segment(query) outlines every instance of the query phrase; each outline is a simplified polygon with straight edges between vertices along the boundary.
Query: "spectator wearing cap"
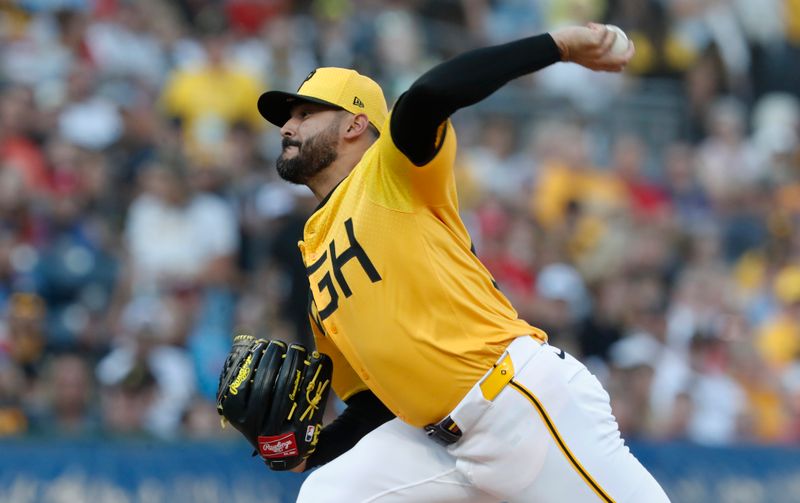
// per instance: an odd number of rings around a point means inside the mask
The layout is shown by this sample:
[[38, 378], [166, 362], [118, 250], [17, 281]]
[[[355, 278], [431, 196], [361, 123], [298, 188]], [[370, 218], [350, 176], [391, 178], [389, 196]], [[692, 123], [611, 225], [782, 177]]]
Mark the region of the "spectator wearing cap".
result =
[[587, 290], [582, 278], [574, 267], [565, 263], [553, 263], [547, 265], [540, 270], [536, 278], [535, 289], [537, 297], [535, 310], [537, 322], [546, 330], [552, 341], [560, 347], [573, 348], [577, 343], [576, 326], [589, 314], [591, 306]]
[[654, 378], [659, 362], [661, 348], [653, 338], [646, 334], [632, 334], [612, 345], [609, 351], [610, 361], [610, 371], [606, 379], [611, 397], [611, 407], [622, 433], [628, 438], [641, 438], [648, 435], [654, 415], [650, 404]]
[[[642, 432], [651, 433], [665, 430], [670, 420], [670, 415], [680, 398], [681, 394], [687, 391], [691, 372], [685, 357], [666, 344], [665, 306], [658, 300], [641, 300], [641, 292], [633, 290], [629, 293], [628, 301], [631, 305], [631, 312], [628, 316], [625, 336], [610, 347], [609, 354], [612, 370], [622, 370], [624, 388], [635, 383], [625, 383], [624, 375], [641, 367], [648, 367], [652, 373], [648, 378], [645, 372], [635, 372], [637, 379], [643, 381], [640, 386], [647, 386], [649, 391], [647, 402], [639, 406], [644, 410], [650, 421], [640, 425]], [[625, 400], [624, 392], [619, 399]]]

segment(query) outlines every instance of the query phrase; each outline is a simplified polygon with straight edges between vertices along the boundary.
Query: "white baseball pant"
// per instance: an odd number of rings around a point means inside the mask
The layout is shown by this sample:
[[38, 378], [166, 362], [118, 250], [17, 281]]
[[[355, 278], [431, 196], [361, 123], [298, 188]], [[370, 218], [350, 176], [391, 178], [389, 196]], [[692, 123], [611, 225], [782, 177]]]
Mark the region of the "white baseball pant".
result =
[[[401, 502], [438, 503], [567, 503], [596, 502], [635, 503], [670, 502], [662, 488], [625, 446], [610, 408], [610, 398], [597, 379], [577, 360], [563, 351], [526, 336], [515, 339], [493, 369], [473, 387], [450, 415], [463, 433], [462, 439], [446, 447], [434, 442], [423, 430], [394, 419], [368, 434], [353, 448], [333, 461], [311, 473], [303, 485], [297, 501], [301, 503]], [[499, 368], [505, 368], [511, 380], [500, 378]]]

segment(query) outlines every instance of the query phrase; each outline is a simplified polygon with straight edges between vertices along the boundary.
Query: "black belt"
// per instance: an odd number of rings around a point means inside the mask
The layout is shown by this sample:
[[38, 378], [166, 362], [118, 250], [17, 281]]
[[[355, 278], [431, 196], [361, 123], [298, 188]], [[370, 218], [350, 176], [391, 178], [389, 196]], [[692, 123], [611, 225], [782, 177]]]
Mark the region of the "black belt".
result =
[[[510, 355], [504, 354], [502, 358], [496, 363], [488, 374], [484, 377], [480, 383], [481, 392], [484, 398], [489, 401], [493, 401], [502, 390], [514, 377], [514, 370]], [[431, 424], [424, 427], [427, 435], [441, 445], [448, 446], [458, 441], [462, 436], [462, 432], [457, 424], [448, 416], [436, 424]]]
[[456, 423], [448, 415], [445, 419], [435, 424], [431, 424], [424, 427], [427, 435], [429, 437], [441, 445], [448, 446], [458, 441], [462, 437], [462, 432]]

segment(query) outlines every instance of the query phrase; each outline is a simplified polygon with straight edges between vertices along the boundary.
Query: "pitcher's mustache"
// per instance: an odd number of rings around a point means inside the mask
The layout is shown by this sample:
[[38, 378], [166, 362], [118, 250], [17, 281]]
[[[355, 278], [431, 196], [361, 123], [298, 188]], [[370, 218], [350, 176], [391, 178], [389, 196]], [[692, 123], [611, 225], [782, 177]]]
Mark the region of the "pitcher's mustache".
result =
[[301, 144], [301, 142], [287, 138], [283, 138], [285, 139], [282, 139], [282, 148], [285, 149], [291, 146], [295, 146], [299, 148], [300, 148]]

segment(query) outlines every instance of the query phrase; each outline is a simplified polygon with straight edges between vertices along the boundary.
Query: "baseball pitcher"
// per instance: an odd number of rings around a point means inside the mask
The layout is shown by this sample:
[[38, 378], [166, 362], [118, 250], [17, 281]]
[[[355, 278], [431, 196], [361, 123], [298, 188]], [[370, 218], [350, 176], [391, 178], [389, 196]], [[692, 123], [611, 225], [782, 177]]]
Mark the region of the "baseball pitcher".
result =
[[[316, 352], [275, 342], [238, 339], [220, 382], [219, 412], [243, 433], [273, 469], [314, 470], [306, 480], [297, 500], [304, 503], [399, 502], [668, 502], [661, 487], [625, 446], [610, 408], [608, 396], [594, 376], [575, 358], [547, 343], [547, 334], [521, 319], [472, 250], [472, 242], [459, 215], [453, 168], [458, 139], [449, 118], [457, 110], [482, 100], [509, 81], [563, 60], [601, 71], [621, 71], [633, 54], [632, 44], [622, 53], [611, 51], [615, 35], [604, 26], [591, 23], [468, 52], [437, 66], [418, 79], [389, 111], [379, 85], [349, 68], [320, 68], [310, 74], [295, 93], [269, 91], [258, 100], [260, 114], [280, 128], [283, 150], [276, 164], [279, 175], [289, 182], [307, 185], [321, 202], [306, 224], [299, 247], [311, 286], [309, 314], [317, 345]], [[348, 405], [341, 416], [322, 430], [318, 416], [329, 387]]]

